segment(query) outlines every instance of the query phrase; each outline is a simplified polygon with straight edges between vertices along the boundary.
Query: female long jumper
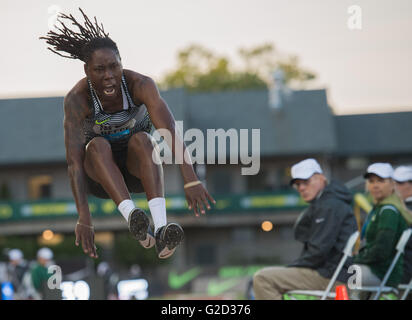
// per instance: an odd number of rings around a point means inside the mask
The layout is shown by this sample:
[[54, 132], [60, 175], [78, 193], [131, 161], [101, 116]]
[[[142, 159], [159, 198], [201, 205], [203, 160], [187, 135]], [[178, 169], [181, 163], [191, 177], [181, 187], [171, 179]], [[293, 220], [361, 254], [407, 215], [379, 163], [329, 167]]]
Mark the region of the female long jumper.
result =
[[[168, 143], [174, 156], [178, 157], [178, 146], [183, 146], [183, 157], [190, 160], [190, 156], [182, 140], [175, 132], [175, 123], [174, 118], [166, 103], [162, 98], [155, 83], [151, 78], [130, 70], [123, 69], [120, 55], [116, 44], [105, 32], [103, 26], [98, 24], [96, 18], [92, 23], [80, 8], [84, 21], [84, 26], [71, 15], [60, 14], [58, 21], [61, 25], [56, 32], [50, 30], [46, 37], [40, 37], [53, 47], [49, 50], [61, 56], [83, 61], [86, 77], [80, 80], [64, 98], [64, 134], [69, 177], [79, 217], [75, 230], [77, 246], [81, 243], [85, 253], [93, 258], [97, 258], [92, 221], [87, 199], [88, 194], [113, 200], [126, 220], [131, 234], [146, 248], [156, 247], [159, 258], [166, 258], [171, 256], [184, 237], [183, 229], [176, 223], [167, 223], [164, 187], [163, 169], [160, 161], [153, 161], [160, 157], [156, 143], [149, 133], [153, 124], [156, 129], [168, 129], [172, 138]], [[190, 161], [183, 161], [180, 168], [184, 183], [184, 189], [189, 209], [193, 209], [196, 216], [205, 213], [205, 207], [210, 208], [209, 200], [216, 203], [198, 179]], [[154, 234], [151, 230], [149, 219], [143, 210], [136, 208], [129, 194], [145, 191], [154, 226]], [[80, 30], [76, 32], [66, 27], [62, 20], [70, 22]]]

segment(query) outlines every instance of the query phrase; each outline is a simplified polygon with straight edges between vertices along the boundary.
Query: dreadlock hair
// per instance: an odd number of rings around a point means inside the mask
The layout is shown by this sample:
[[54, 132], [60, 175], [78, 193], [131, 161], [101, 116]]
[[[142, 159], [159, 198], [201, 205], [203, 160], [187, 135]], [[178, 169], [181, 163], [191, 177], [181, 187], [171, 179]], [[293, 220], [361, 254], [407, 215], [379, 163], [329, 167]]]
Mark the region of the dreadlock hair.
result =
[[[90, 60], [91, 55], [95, 50], [103, 48], [109, 48], [115, 51], [120, 56], [116, 43], [110, 38], [108, 33], [105, 33], [103, 24], [98, 24], [96, 17], [94, 17], [94, 22], [93, 24], [80, 7], [79, 9], [84, 19], [84, 26], [79, 23], [73, 16], [60, 13], [57, 20], [61, 25], [60, 27], [56, 26], [56, 28], [60, 33], [49, 31], [46, 37], [41, 37], [38, 39], [44, 39], [52, 48], [48, 47], [49, 50], [65, 58], [78, 59], [86, 63]], [[79, 33], [70, 29], [63, 23], [63, 19], [68, 20], [79, 29]], [[58, 52], [64, 52], [70, 55], [65, 55]]]

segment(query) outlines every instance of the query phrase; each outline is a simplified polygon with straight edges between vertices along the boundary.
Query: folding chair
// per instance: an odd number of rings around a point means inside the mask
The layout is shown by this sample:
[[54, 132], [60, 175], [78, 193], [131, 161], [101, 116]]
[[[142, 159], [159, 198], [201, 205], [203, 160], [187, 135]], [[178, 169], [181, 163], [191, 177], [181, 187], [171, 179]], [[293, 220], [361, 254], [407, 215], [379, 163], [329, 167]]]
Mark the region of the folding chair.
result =
[[405, 290], [400, 300], [405, 300], [409, 293], [412, 289], [412, 278], [409, 283], [410, 284], [400, 284], [398, 287], [398, 289], [403, 290], [403, 289]]
[[[405, 300], [408, 295], [412, 289], [412, 278], [411, 278], [409, 283], [401, 283], [398, 287], [399, 290], [405, 290], [400, 300]], [[410, 239], [407, 244], [405, 246], [405, 250], [408, 248], [408, 244], [412, 242], [411, 241]], [[405, 259], [404, 262], [405, 264]], [[405, 251], [404, 252], [405, 255]], [[411, 235], [412, 237], [412, 234]]]
[[354, 289], [355, 290], [370, 292], [376, 292], [372, 299], [373, 300], [377, 300], [382, 292], [389, 292], [394, 291], [392, 292], [398, 293], [397, 288], [385, 286], [387, 281], [391, 274], [399, 258], [404, 251], [404, 249], [412, 233], [412, 229], [408, 227], [402, 234], [400, 238], [396, 247], [397, 252], [391, 263], [391, 264], [386, 272], [382, 281], [379, 286], [373, 287], [362, 287]]
[[355, 231], [349, 238], [343, 251], [343, 255], [332, 277], [329, 282], [327, 287], [325, 291], [321, 290], [293, 290], [286, 293], [287, 295], [291, 295], [295, 294], [302, 295], [317, 296], [321, 297], [321, 300], [325, 300], [327, 298], [335, 298], [335, 293], [330, 292], [333, 286], [347, 259], [352, 256], [353, 252], [353, 248], [359, 236], [359, 231]]

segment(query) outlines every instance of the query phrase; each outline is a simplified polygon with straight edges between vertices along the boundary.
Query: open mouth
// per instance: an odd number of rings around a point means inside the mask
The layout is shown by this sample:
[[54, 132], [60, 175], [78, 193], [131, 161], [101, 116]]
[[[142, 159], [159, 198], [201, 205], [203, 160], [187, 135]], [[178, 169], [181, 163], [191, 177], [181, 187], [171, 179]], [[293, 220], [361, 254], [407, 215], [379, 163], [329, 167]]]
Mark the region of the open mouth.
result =
[[116, 91], [114, 86], [110, 87], [108, 87], [103, 90], [103, 93], [108, 96], [113, 96], [115, 94], [115, 90]]

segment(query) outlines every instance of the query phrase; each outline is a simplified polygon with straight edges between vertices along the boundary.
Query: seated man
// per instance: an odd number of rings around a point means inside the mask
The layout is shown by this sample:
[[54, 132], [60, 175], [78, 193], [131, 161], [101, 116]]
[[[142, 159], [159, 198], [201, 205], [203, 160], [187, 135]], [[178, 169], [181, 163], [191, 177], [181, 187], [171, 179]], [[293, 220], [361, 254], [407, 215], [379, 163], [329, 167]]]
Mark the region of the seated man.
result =
[[[313, 159], [307, 159], [294, 165], [291, 171], [292, 178], [291, 183], [298, 191], [303, 199], [309, 203], [309, 207], [302, 212], [294, 226], [295, 239], [303, 243], [303, 249], [300, 255], [293, 263], [286, 267], [270, 267], [264, 268], [255, 274], [253, 285], [256, 299], [281, 300], [283, 294], [292, 290], [325, 290], [342, 256], [342, 252], [349, 238], [357, 229], [356, 221], [351, 207], [352, 195], [346, 187], [335, 181], [328, 182], [319, 164]], [[346, 271], [350, 263], [348, 260], [338, 277], [337, 285], [346, 282], [349, 275]]]

